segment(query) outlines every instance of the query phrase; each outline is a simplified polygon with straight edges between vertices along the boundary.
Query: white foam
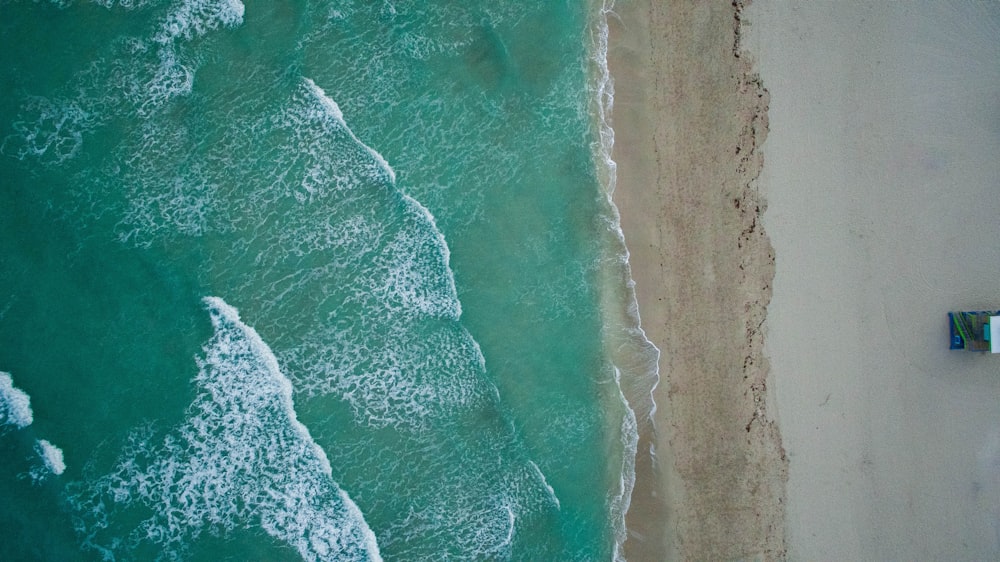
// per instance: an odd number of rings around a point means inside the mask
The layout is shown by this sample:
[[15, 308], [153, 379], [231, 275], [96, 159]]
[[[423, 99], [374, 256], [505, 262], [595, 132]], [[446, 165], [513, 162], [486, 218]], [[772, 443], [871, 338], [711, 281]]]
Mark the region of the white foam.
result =
[[611, 511], [616, 541], [614, 546], [613, 557], [616, 562], [625, 560], [623, 546], [627, 536], [626, 516], [629, 509], [635, 482], [635, 466], [637, 454], [638, 439], [637, 422], [634, 411], [629, 407], [627, 399], [621, 389], [621, 373], [618, 367], [614, 367], [615, 381], [624, 412], [620, 428], [623, 448], [622, 457], [622, 468], [620, 474], [618, 494], [613, 497], [611, 503]]
[[[614, 235], [621, 254], [621, 279], [624, 283], [625, 321], [612, 320], [625, 334], [625, 342], [615, 347], [621, 352], [647, 357], [627, 373], [629, 380], [624, 382], [620, 369], [614, 365], [614, 378], [624, 412], [621, 425], [623, 451], [622, 468], [618, 494], [612, 499], [611, 508], [616, 541], [613, 553], [615, 560], [624, 560], [623, 546], [628, 534], [625, 522], [634, 487], [639, 425], [652, 425], [656, 408], [653, 392], [660, 380], [659, 367], [660, 350], [647, 338], [642, 326], [626, 242], [621, 226], [620, 213], [613, 200], [617, 179], [616, 175], [617, 165], [612, 156], [615, 137], [611, 122], [614, 99], [614, 81], [608, 67], [609, 14], [613, 14], [614, 0], [603, 0], [592, 28], [593, 60], [597, 68], [594, 88], [599, 140], [594, 147], [595, 156], [604, 165], [602, 181], [610, 214], [609, 229]], [[623, 357], [631, 364], [637, 363], [636, 357]]]
[[308, 78], [303, 78], [304, 82], [309, 91], [320, 101], [323, 106], [345, 130], [355, 142], [366, 150], [378, 164], [381, 169], [387, 174], [392, 184], [396, 184], [396, 176], [395, 172], [383, 156], [372, 148], [358, 139], [352, 130], [348, 127], [341, 111], [339, 107], [333, 99], [326, 95], [325, 91]]
[[506, 535], [501, 543], [495, 547], [495, 551], [505, 552], [509, 552], [510, 547], [512, 546], [513, 540], [516, 530], [516, 514], [513, 507], [509, 505], [504, 505], [503, 508], [507, 515], [507, 530]]
[[453, 273], [450, 266], [450, 250], [442, 232], [438, 227], [435, 217], [427, 208], [414, 198], [408, 195], [403, 194], [404, 201], [428, 222], [435, 237], [437, 242], [437, 246], [441, 253], [443, 261], [443, 266], [446, 271], [446, 279], [449, 303], [451, 306], [449, 313], [455, 320], [459, 319], [462, 313], [461, 304], [458, 298]]
[[[399, 542], [397, 553], [401, 560], [428, 560], [447, 559], [470, 560], [510, 560], [519, 522], [527, 509], [507, 493], [494, 487], [496, 483], [478, 481], [475, 475], [450, 474], [438, 481], [441, 487], [432, 497], [421, 497], [416, 509], [400, 519], [393, 533]], [[469, 484], [490, 486], [474, 490], [466, 489]], [[411, 550], [406, 547], [415, 542], [419, 545]], [[404, 487], [399, 493], [408, 493]], [[530, 521], [531, 514], [525, 516]]]
[[194, 68], [181, 62], [176, 51], [171, 48], [161, 48], [157, 53], [157, 62], [149, 68], [152, 76], [149, 80], [137, 85], [131, 91], [132, 100], [138, 106], [142, 115], [149, 115], [152, 110], [171, 98], [185, 96], [191, 93], [194, 83]]
[[[481, 355], [470, 335], [463, 329], [453, 331], [443, 330], [417, 335], [405, 326], [393, 327], [383, 339], [373, 334], [368, 327], [357, 325], [339, 325], [333, 329], [320, 331], [289, 353], [286, 358], [299, 376], [295, 385], [309, 396], [334, 395], [350, 404], [356, 422], [361, 426], [418, 429], [466, 411], [484, 401], [489, 390], [477, 377], [482, 371]], [[390, 345], [372, 346], [370, 342], [386, 341]]]
[[346, 123], [344, 119], [343, 114], [338, 105], [333, 99], [326, 95], [325, 91], [321, 88], [310, 78], [304, 78], [304, 83], [311, 93], [315, 95], [325, 109], [341, 124], [346, 128]]
[[[419, 255], [411, 251], [419, 243], [401, 235], [397, 237], [395, 244], [402, 249], [396, 262], [392, 264], [390, 274], [380, 291], [386, 295], [393, 294], [396, 299], [409, 304], [425, 314], [443, 315], [457, 319], [461, 316], [461, 307], [450, 266], [450, 250], [431, 212], [417, 200], [406, 194], [401, 194], [405, 205], [415, 216], [415, 228], [420, 229], [420, 221], [427, 224], [441, 258], [441, 271], [422, 271], [413, 260]], [[359, 139], [346, 123], [339, 105], [331, 98], [312, 79], [304, 78], [303, 83], [308, 91], [317, 99], [324, 110], [350, 138], [354, 142], [371, 156], [380, 170], [386, 175], [394, 187], [396, 182], [396, 173], [382, 155]], [[430, 288], [434, 279], [442, 279], [446, 285], [441, 292]]]
[[0, 424], [12, 425], [18, 428], [23, 428], [33, 423], [33, 414], [30, 404], [30, 397], [23, 391], [14, 386], [11, 374], [4, 372], [0, 372]]
[[542, 484], [549, 493], [557, 509], [561, 509], [561, 504], [552, 487], [548, 483], [543, 473], [534, 461], [528, 461], [540, 480]]
[[75, 157], [82, 148], [84, 133], [90, 130], [96, 121], [90, 112], [86, 110], [77, 101], [55, 100], [39, 97], [31, 97], [21, 110], [35, 118], [29, 117], [15, 122], [12, 127], [15, 132], [5, 138], [0, 146], [0, 152], [21, 159], [32, 157], [46, 162], [58, 164]]
[[423, 315], [459, 320], [461, 309], [454, 283], [453, 275], [449, 266], [447, 248], [439, 238], [439, 233], [430, 225], [417, 222], [399, 231], [376, 261], [381, 268], [382, 275], [378, 286], [372, 288], [374, 294], [380, 298], [392, 313], [419, 313]]
[[65, 471], [66, 467], [64, 460], [63, 451], [45, 439], [39, 439], [36, 444], [35, 450], [41, 458], [47, 470], [56, 475], [60, 475]]
[[143, 190], [137, 187], [134, 191], [129, 207], [118, 228], [128, 225], [135, 234], [136, 242], [141, 243], [139, 233], [143, 234], [143, 240], [152, 233], [167, 227], [178, 233], [190, 236], [199, 236], [213, 229], [212, 217], [216, 202], [217, 186], [197, 177], [180, 176], [152, 188]]
[[[653, 352], [647, 362], [648, 372], [646, 374], [651, 381], [646, 389], [639, 392], [642, 396], [637, 396], [631, 393], [625, 393], [630, 408], [639, 412], [641, 419], [651, 421], [656, 411], [656, 405], [652, 393], [660, 382], [659, 363], [661, 351], [646, 335], [642, 325], [630, 262], [630, 255], [621, 226], [620, 213], [612, 198], [616, 175], [616, 164], [611, 158], [614, 135], [609, 122], [602, 117], [602, 127], [609, 129], [607, 134], [602, 133], [602, 139], [609, 139], [609, 143], [603, 147], [612, 171], [607, 199], [612, 215], [612, 230], [618, 241], [622, 252], [621, 259], [624, 268], [626, 312], [631, 324], [626, 329], [635, 336], [642, 350]], [[607, 54], [607, 23], [605, 14], [602, 35], [604, 44], [603, 53], [603, 70], [607, 72], [606, 58]], [[607, 114], [610, 115], [613, 93], [607, 96]], [[640, 382], [639, 386], [646, 384]]]
[[105, 8], [112, 9], [116, 7], [120, 7], [127, 10], [141, 9], [152, 3], [156, 2], [158, 0], [89, 0], [92, 2]]
[[[21, 159], [32, 157], [48, 163], [60, 164], [78, 155], [83, 145], [84, 137], [99, 122], [122, 112], [122, 102], [127, 101], [138, 110], [140, 116], [147, 117], [170, 99], [188, 94], [192, 91], [199, 55], [182, 48], [181, 42], [188, 41], [222, 27], [233, 27], [242, 23], [245, 9], [240, 0], [185, 0], [175, 4], [166, 16], [159, 22], [151, 37], [127, 37], [114, 42], [113, 51], [101, 60], [96, 60], [76, 75], [73, 83], [61, 91], [68, 92], [72, 100], [31, 98], [22, 110], [26, 116], [12, 124], [13, 134], [3, 139], [0, 152]], [[116, 6], [129, 10], [145, 7], [149, 2], [142, 0], [96, 0], [98, 4], [110, 9]], [[55, 3], [68, 6], [68, 0]]]
[[[207, 297], [203, 300], [212, 313], [213, 326], [218, 330], [228, 324], [235, 326], [247, 340], [252, 351], [263, 364], [277, 386], [279, 402], [293, 429], [303, 441], [309, 445], [320, 464], [322, 471], [328, 476], [332, 475], [332, 469], [325, 453], [312, 438], [308, 430], [297, 418], [292, 397], [292, 388], [290, 380], [282, 374], [276, 358], [270, 349], [263, 341], [254, 329], [241, 322], [238, 311], [218, 297]], [[232, 350], [227, 346], [222, 351], [226, 353]]]
[[[137, 433], [113, 471], [76, 495], [75, 504], [85, 524], [81, 531], [92, 537], [94, 545], [131, 557], [132, 550], [145, 542], [167, 553], [167, 557], [182, 558], [187, 544], [207, 530], [217, 532], [256, 525], [275, 538], [295, 548], [305, 560], [381, 560], [378, 545], [357, 504], [333, 481], [330, 461], [295, 414], [290, 381], [281, 373], [276, 358], [254, 329], [241, 322], [237, 310], [218, 298], [205, 298], [215, 332], [198, 361], [198, 395], [188, 409], [188, 420], [156, 445], [149, 434]], [[134, 528], [116, 528], [116, 514], [139, 502], [154, 513]]]
[[170, 99], [190, 94], [193, 88], [196, 65], [195, 58], [182, 55], [178, 42], [194, 40], [222, 27], [234, 27], [242, 24], [245, 8], [240, 0], [185, 0], [174, 7], [161, 22], [151, 41], [137, 40], [126, 42], [137, 62], [149, 57], [148, 53], [155, 54], [155, 62], [140, 63], [140, 67], [126, 67], [124, 74], [126, 97], [138, 108], [140, 115], [146, 117]]
[[166, 17], [155, 39], [158, 43], [164, 43], [172, 41], [178, 38], [192, 39], [206, 34], [221, 27], [233, 27], [242, 24], [245, 10], [243, 3], [239, 0], [185, 0]]

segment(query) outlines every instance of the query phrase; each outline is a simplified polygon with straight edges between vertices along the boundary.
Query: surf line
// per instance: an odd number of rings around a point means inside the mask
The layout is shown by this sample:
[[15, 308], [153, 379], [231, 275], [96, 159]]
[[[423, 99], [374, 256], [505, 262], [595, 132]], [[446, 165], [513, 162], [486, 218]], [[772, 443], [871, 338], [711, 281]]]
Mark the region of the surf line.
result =
[[[251, 353], [257, 357], [277, 388], [277, 401], [294, 433], [305, 445], [304, 453], [312, 452], [312, 457], [318, 462], [320, 471], [341, 501], [345, 516], [338, 522], [347, 528], [333, 529], [310, 527], [295, 530], [302, 534], [298, 537], [286, 536], [294, 529], [279, 529], [264, 525], [268, 533], [286, 540], [297, 548], [304, 557], [318, 554], [320, 558], [335, 557], [346, 554], [337, 550], [336, 545], [345, 539], [340, 534], [351, 535], [361, 543], [358, 547], [370, 561], [382, 561], [375, 536], [356, 503], [332, 480], [332, 468], [325, 452], [312, 437], [307, 427], [298, 420], [292, 396], [293, 390], [291, 382], [280, 369], [278, 362], [271, 349], [253, 328], [242, 322], [237, 310], [218, 297], [207, 297], [202, 300], [209, 310], [217, 336], [221, 336], [228, 326], [234, 327], [238, 337], [245, 338]], [[223, 358], [233, 351], [222, 338], [219, 342]], [[277, 497], [285, 497], [287, 502], [288, 490], [277, 490]], [[300, 538], [306, 533], [311, 537], [307, 544]]]
[[419, 201], [402, 191], [398, 186], [396, 173], [385, 158], [377, 151], [359, 139], [346, 122], [339, 106], [329, 95], [310, 78], [303, 78], [303, 83], [307, 89], [344, 130], [350, 138], [367, 152], [384, 172], [391, 186], [399, 193], [405, 204], [428, 222], [437, 240], [437, 244], [442, 254], [448, 277], [447, 281], [449, 290], [454, 306], [452, 313], [454, 319], [458, 320], [462, 313], [460, 301], [457, 296], [453, 272], [450, 265], [450, 250], [433, 214]]
[[[305, 560], [348, 560], [381, 562], [377, 540], [358, 506], [334, 480], [328, 456], [295, 414], [292, 383], [281, 371], [275, 355], [254, 329], [242, 321], [237, 310], [218, 297], [203, 298], [215, 332], [197, 357], [196, 396], [187, 409], [185, 421], [167, 432], [159, 443], [153, 441], [159, 435], [144, 427], [134, 432], [112, 472], [96, 479], [76, 483], [70, 500], [79, 517], [78, 532], [87, 537], [86, 546], [124, 558], [135, 558], [137, 548], [154, 547], [169, 558], [181, 558], [189, 543], [208, 530], [260, 527], [265, 533], [295, 549]], [[148, 517], [137, 523], [131, 514], [137, 504], [148, 508]], [[135, 538], [131, 542], [119, 540], [125, 535]]]
[[[593, 0], [594, 17], [590, 24], [592, 108], [596, 122], [598, 139], [593, 143], [593, 150], [610, 215], [608, 226], [614, 237], [615, 250], [621, 254], [619, 271], [606, 272], [609, 281], [619, 287], [606, 287], [604, 292], [615, 293], [604, 298], [605, 328], [612, 328], [609, 332], [618, 334], [609, 354], [614, 368], [614, 382], [624, 409], [620, 427], [623, 447], [622, 469], [618, 492], [611, 502], [611, 514], [615, 531], [614, 560], [624, 560], [625, 543], [629, 535], [628, 514], [636, 484], [636, 463], [655, 463], [655, 442], [651, 437], [655, 430], [655, 414], [657, 407], [653, 393], [660, 381], [659, 363], [661, 351], [647, 336], [642, 326], [630, 261], [630, 255], [622, 228], [620, 212], [613, 200], [617, 179], [617, 164], [612, 157], [615, 135], [611, 122], [614, 99], [614, 81], [608, 66], [609, 30], [608, 18], [614, 15], [615, 0]], [[631, 366], [623, 370], [620, 366]]]

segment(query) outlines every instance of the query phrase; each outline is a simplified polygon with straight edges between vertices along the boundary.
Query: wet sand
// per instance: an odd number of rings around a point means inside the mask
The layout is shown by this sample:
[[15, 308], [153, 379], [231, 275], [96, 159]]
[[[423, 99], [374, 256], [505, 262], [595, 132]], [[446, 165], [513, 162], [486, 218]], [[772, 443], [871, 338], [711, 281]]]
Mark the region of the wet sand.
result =
[[661, 350], [660, 383], [655, 393], [655, 457], [638, 458], [636, 488], [627, 521], [630, 534], [624, 550], [630, 560], [675, 560], [778, 559], [785, 555], [783, 498], [787, 466], [773, 410], [768, 362], [763, 355], [764, 322], [774, 273], [774, 254], [760, 219], [766, 207], [755, 180], [761, 168], [760, 146], [766, 136], [768, 97], [739, 41], [741, 5], [715, 2], [643, 2], [619, 2], [610, 23], [609, 66], [615, 81], [613, 121], [618, 179], [614, 199], [621, 213], [644, 331]]

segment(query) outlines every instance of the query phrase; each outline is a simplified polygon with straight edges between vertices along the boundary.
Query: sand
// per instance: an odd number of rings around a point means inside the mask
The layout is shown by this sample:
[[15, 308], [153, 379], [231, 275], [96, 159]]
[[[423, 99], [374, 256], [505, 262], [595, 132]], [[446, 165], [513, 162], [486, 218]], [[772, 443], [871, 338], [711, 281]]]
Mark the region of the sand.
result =
[[621, 213], [644, 331], [661, 352], [661, 381], [656, 391], [656, 469], [643, 471], [643, 458], [637, 464], [637, 485], [627, 523], [631, 535], [625, 545], [626, 557], [636, 560], [683, 559], [687, 560], [774, 559], [784, 556], [784, 454], [768, 395], [768, 365], [762, 354], [764, 313], [770, 298], [774, 264], [772, 249], [759, 220], [765, 207], [754, 182], [761, 164], [758, 148], [766, 135], [768, 99], [738, 43], [739, 6], [715, 2], [675, 2], [637, 1], [617, 5], [619, 20], [612, 20], [609, 65], [616, 85], [613, 121], [618, 178], [614, 199]]
[[614, 198], [622, 217], [644, 330], [662, 351], [653, 468], [638, 471], [625, 554], [635, 560], [768, 559], [815, 560], [1000, 560], [1000, 357], [947, 350], [947, 310], [1000, 308], [1000, 46], [1000, 8], [988, 3], [759, 2], [746, 9], [715, 2], [637, 0], [617, 6], [608, 60], [616, 83], [614, 122], [619, 183]]
[[924, 4], [863, 2], [789, 3], [760, 1], [747, 10], [744, 46], [757, 56], [757, 67], [771, 95], [769, 136], [762, 149], [766, 161], [759, 182], [770, 203], [763, 222], [771, 236], [777, 258], [773, 300], [768, 310], [765, 352], [770, 357], [780, 428], [789, 459], [787, 542], [792, 560], [1000, 560], [1000, 357], [948, 351], [946, 311], [1000, 307], [1000, 8], [995, 3], [941, 2]]

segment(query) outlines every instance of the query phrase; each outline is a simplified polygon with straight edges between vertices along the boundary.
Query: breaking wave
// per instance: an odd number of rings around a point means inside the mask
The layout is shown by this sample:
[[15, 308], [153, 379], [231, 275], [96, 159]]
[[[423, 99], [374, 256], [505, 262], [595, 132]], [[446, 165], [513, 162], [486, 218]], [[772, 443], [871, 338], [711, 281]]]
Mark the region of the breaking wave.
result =
[[[75, 493], [74, 505], [83, 523], [80, 529], [92, 547], [107, 553], [133, 557], [143, 552], [162, 551], [168, 558], [182, 558], [191, 541], [207, 532], [218, 537], [254, 523], [270, 535], [294, 547], [305, 560], [381, 560], [377, 543], [358, 507], [332, 479], [330, 463], [305, 426], [298, 421], [293, 407], [291, 382], [279, 371], [276, 359], [254, 329], [241, 322], [237, 311], [219, 298], [205, 298], [215, 331], [197, 361], [199, 372], [195, 379], [199, 394], [188, 409], [187, 421], [157, 441], [150, 430], [135, 432], [113, 471]], [[121, 527], [127, 513], [140, 521], [130, 529]]]
[[53, 476], [57, 476], [62, 475], [66, 468], [63, 452], [61, 449], [45, 439], [38, 439], [35, 443], [34, 449], [35, 459], [33, 459], [32, 466], [27, 473], [27, 477], [30, 478], [33, 483], [38, 484]]
[[45, 439], [39, 439], [36, 444], [36, 451], [42, 459], [47, 470], [56, 475], [60, 475], [65, 471], [66, 467], [62, 450]]
[[10, 425], [16, 428], [25, 428], [33, 422], [33, 414], [30, 404], [30, 398], [28, 394], [14, 386], [11, 374], [4, 372], [0, 372], [0, 425]]

